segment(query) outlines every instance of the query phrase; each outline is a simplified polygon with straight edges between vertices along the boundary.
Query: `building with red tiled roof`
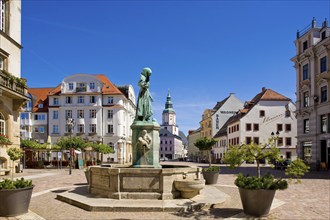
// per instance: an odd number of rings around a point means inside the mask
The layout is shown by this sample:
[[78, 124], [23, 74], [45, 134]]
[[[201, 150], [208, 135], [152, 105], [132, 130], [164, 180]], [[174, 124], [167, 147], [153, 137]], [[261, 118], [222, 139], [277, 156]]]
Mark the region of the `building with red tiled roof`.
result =
[[[61, 137], [69, 135], [78, 136], [88, 141], [106, 144], [115, 149], [115, 153], [103, 156], [104, 162], [129, 163], [132, 151], [131, 140], [131, 131], [130, 127], [135, 117], [136, 108], [135, 101], [135, 93], [133, 87], [129, 85], [118, 87], [111, 82], [104, 74], [75, 74], [64, 78], [60, 85], [53, 88], [31, 88], [29, 91], [33, 99], [32, 110], [32, 139], [36, 140], [41, 143], [45, 143], [49, 134], [51, 144], [56, 144]], [[68, 129], [67, 122], [68, 119], [74, 119], [74, 127], [72, 132]], [[41, 128], [41, 121], [45, 121], [45, 125], [47, 129]], [[89, 155], [87, 160], [96, 156]], [[44, 133], [43, 138], [39, 135]]]
[[250, 101], [245, 102], [244, 108], [240, 110], [227, 121], [227, 133], [228, 145], [239, 145], [245, 143], [249, 143], [253, 142], [259, 144], [266, 144], [271, 136], [272, 135], [278, 134], [278, 138], [277, 145], [284, 158], [292, 159], [296, 159], [296, 137], [297, 133], [296, 126], [296, 119], [294, 113], [296, 108], [290, 99], [270, 89], [262, 88], [262, 91], [259, 93]]

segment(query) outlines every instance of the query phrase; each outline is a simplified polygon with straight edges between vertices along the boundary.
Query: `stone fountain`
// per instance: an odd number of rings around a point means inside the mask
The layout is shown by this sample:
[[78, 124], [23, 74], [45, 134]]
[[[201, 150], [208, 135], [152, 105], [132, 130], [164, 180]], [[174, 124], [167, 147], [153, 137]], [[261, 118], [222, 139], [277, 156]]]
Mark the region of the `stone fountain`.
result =
[[143, 68], [139, 82], [140, 91], [138, 97], [136, 117], [131, 127], [132, 131], [133, 163], [130, 167], [90, 167], [90, 174], [89, 193], [102, 197], [116, 199], [145, 199], [168, 200], [182, 197], [186, 198], [190, 198], [199, 194], [199, 192], [205, 184], [203, 179], [200, 179], [201, 175], [201, 168], [185, 166], [180, 167], [168, 166], [161, 166], [159, 162], [159, 150], [160, 142], [159, 133], [160, 127], [156, 120], [151, 118], [153, 114], [152, 109], [152, 97], [149, 91], [150, 83], [150, 77], [152, 73], [151, 68]]

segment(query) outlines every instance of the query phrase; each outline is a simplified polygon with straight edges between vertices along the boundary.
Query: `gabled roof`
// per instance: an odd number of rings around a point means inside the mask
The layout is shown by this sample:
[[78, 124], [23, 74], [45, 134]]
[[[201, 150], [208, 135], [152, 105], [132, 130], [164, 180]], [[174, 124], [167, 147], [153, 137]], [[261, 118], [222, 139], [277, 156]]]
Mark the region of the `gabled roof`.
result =
[[228, 97], [219, 102], [217, 102], [217, 104], [213, 107], [213, 111], [215, 111], [215, 112], [220, 109], [223, 105], [229, 98], [231, 96], [228, 96]]
[[[32, 96], [32, 112], [47, 112], [48, 110], [48, 93], [54, 88], [29, 88], [28, 91]], [[40, 104], [43, 104], [43, 108], [38, 108], [39, 103]]]
[[245, 102], [244, 108], [238, 111], [238, 113], [229, 118], [228, 122], [229, 124], [233, 122], [237, 121], [243, 117], [260, 101], [291, 101], [291, 99], [280, 94], [276, 92], [271, 89], [267, 89], [263, 87], [262, 90], [263, 91], [259, 93], [250, 101]]
[[188, 144], [188, 141], [186, 135], [181, 131], [179, 131], [179, 135], [181, 138], [183, 144], [186, 145]]
[[227, 135], [227, 127], [229, 123], [231, 118], [229, 118], [219, 130], [214, 136], [214, 138], [217, 138], [222, 136]]

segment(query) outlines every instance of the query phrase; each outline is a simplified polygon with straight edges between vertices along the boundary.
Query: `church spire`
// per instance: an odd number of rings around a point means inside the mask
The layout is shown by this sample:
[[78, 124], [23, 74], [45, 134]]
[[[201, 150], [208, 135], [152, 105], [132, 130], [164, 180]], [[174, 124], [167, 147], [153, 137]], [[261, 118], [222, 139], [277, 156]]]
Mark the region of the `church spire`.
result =
[[165, 105], [165, 108], [163, 112], [174, 113], [175, 113], [174, 108], [173, 110], [173, 105], [171, 99], [170, 92], [168, 89], [168, 93], [167, 98]]

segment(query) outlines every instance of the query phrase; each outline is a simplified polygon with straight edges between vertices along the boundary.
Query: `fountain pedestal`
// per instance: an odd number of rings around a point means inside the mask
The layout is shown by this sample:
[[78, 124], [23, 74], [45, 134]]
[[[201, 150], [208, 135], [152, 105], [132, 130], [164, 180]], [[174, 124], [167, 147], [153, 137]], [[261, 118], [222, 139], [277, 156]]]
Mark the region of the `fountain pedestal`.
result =
[[132, 155], [133, 153], [133, 168], [161, 168], [159, 161], [159, 151], [160, 141], [159, 132], [160, 128], [159, 124], [155, 121], [141, 121], [135, 120], [131, 126], [132, 132], [132, 139], [133, 147], [132, 145], [133, 150]]

